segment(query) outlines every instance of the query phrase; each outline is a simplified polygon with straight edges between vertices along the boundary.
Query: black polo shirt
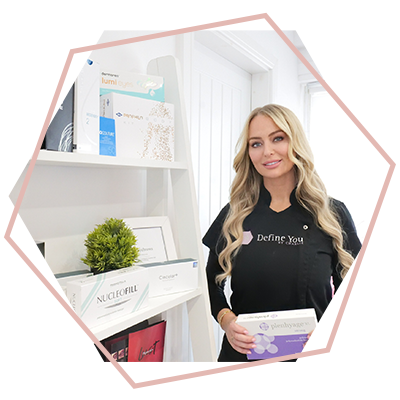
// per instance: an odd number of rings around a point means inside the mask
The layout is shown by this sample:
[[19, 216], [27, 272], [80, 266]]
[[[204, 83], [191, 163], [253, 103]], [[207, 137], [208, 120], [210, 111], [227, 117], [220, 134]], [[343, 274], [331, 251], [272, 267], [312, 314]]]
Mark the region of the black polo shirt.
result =
[[[233, 261], [231, 280], [232, 295], [230, 299], [232, 311], [236, 314], [275, 311], [306, 308], [314, 308], [319, 320], [332, 298], [331, 277], [336, 289], [341, 284], [340, 269], [337, 264], [337, 256], [330, 237], [316, 226], [311, 215], [297, 202], [294, 189], [290, 196], [290, 207], [280, 212], [273, 211], [270, 207], [271, 196], [262, 184], [259, 200], [253, 211], [243, 222], [244, 238], [239, 252]], [[215, 319], [221, 308], [230, 308], [223, 292], [224, 283], [220, 286], [215, 283], [215, 277], [222, 272], [216, 256], [224, 246], [224, 240], [221, 236], [221, 229], [229, 208], [229, 203], [222, 210], [204, 237], [202, 242], [211, 249], [207, 266], [207, 276], [212, 313]], [[334, 200], [333, 205], [338, 212], [345, 235], [345, 246], [355, 258], [361, 247], [352, 219], [344, 204]], [[222, 348], [230, 347], [229, 351], [232, 361], [247, 361], [246, 356], [238, 353], [232, 349], [225, 338]]]

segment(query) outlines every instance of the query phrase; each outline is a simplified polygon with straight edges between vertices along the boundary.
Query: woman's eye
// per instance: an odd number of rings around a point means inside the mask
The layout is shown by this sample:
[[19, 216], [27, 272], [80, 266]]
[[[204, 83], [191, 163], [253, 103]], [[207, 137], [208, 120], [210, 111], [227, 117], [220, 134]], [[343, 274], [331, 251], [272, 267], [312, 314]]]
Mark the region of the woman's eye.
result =
[[276, 142], [282, 141], [284, 139], [283, 136], [278, 136], [274, 138], [273, 141]]
[[256, 148], [262, 145], [261, 144], [260, 142], [254, 142], [249, 145], [253, 148]]

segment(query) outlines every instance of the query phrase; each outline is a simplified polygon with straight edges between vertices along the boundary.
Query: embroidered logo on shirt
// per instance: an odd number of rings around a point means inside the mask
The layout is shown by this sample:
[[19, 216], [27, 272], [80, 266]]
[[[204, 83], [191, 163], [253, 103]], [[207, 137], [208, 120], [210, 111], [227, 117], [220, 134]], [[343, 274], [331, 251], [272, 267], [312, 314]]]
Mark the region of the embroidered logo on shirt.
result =
[[252, 241], [253, 237], [252, 233], [250, 232], [252, 231], [244, 231], [243, 234], [243, 239], [242, 243], [243, 245], [247, 245]]
[[304, 238], [300, 236], [282, 235], [277, 235], [272, 233], [267, 235], [259, 234], [257, 236], [257, 241], [260, 242], [277, 242], [278, 244], [293, 245], [303, 245], [304, 243]]
[[[257, 242], [275, 242], [279, 244], [290, 245], [304, 245], [304, 238], [300, 236], [282, 235], [277, 235], [272, 233], [267, 235], [265, 235], [258, 233], [256, 239]], [[242, 245], [247, 245], [251, 243], [254, 237], [251, 231], [244, 231], [243, 236]]]

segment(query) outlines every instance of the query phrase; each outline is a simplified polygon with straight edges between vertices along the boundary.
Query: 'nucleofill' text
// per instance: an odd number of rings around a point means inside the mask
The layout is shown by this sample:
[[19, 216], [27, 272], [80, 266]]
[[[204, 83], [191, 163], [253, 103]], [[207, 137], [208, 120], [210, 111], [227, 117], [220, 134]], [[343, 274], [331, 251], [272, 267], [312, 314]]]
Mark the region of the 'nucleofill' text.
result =
[[118, 290], [116, 291], [110, 292], [107, 294], [103, 294], [99, 296], [97, 296], [97, 303], [104, 303], [110, 300], [116, 299], [136, 292], [138, 291], [138, 285], [133, 285], [135, 286], [129, 286], [123, 289]]

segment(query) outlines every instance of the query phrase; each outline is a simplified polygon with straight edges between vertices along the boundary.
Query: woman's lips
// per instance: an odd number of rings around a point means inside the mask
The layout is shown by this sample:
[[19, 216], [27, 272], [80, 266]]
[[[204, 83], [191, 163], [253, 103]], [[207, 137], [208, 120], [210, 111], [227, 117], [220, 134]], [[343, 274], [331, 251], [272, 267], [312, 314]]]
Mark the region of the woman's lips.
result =
[[263, 164], [265, 168], [270, 169], [276, 168], [281, 162], [283, 160], [274, 160]]

